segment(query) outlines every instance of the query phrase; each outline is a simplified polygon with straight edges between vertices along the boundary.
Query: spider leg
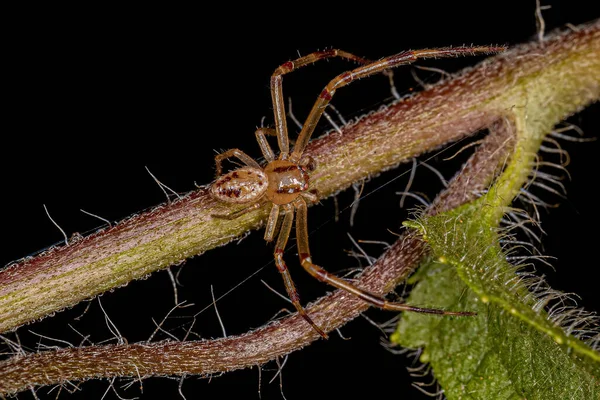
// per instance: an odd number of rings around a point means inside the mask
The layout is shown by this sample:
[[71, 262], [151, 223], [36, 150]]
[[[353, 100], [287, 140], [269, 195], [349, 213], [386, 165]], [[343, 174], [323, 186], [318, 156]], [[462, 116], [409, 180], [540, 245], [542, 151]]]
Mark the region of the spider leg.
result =
[[297, 211], [296, 230], [297, 228], [297, 242], [300, 259], [302, 267], [314, 277], [322, 282], [327, 283], [339, 289], [345, 290], [372, 305], [386, 310], [397, 311], [409, 311], [422, 313], [448, 315], [461, 316], [470, 316], [476, 314], [471, 312], [456, 312], [411, 306], [403, 303], [391, 302], [382, 297], [357, 287], [347, 281], [332, 274], [312, 262], [308, 243], [307, 222], [307, 205], [305, 201], [301, 196], [293, 203]]
[[318, 198], [318, 192], [315, 190], [311, 191], [313, 192], [302, 192], [301, 195], [302, 196], [312, 203], [316, 203], [319, 201]]
[[229, 214], [211, 214], [211, 217], [229, 220], [233, 220], [238, 218], [241, 216], [251, 212], [261, 207], [264, 203], [264, 201], [258, 201], [250, 206], [236, 211]]
[[270, 242], [274, 239], [277, 229], [277, 224], [279, 217], [280, 209], [279, 205], [273, 203], [266, 225], [265, 229], [264, 240]]
[[276, 131], [272, 128], [268, 128], [260, 127], [255, 132], [256, 138], [259, 145], [262, 153], [265, 158], [268, 162], [275, 160], [275, 155], [273, 151], [266, 138], [266, 135], [276, 136]]
[[282, 76], [299, 68], [313, 63], [319, 60], [332, 57], [340, 57], [363, 64], [367, 64], [371, 61], [344, 51], [336, 49], [315, 52], [299, 58], [293, 61], [289, 61], [283, 64], [274, 71], [271, 78], [271, 91], [275, 121], [275, 127], [277, 135], [280, 152], [279, 158], [284, 160], [288, 158], [289, 154], [289, 142], [285, 106], [282, 88]]
[[241, 161], [248, 166], [260, 169], [260, 165], [252, 158], [242, 151], [238, 149], [234, 148], [226, 151], [215, 156], [216, 170], [216, 176], [220, 176], [222, 173], [222, 164], [223, 160], [234, 157], [238, 158]]
[[284, 206], [285, 210], [284, 217], [280, 230], [276, 245], [274, 254], [276, 265], [282, 276], [286, 290], [290, 299], [300, 315], [324, 338], [327, 339], [328, 335], [309, 317], [305, 310], [301, 305], [299, 295], [296, 289], [288, 269], [283, 257], [284, 250], [291, 230], [294, 216], [294, 207], [290, 204]]
[[[410, 64], [418, 59], [452, 57], [482, 54], [491, 54], [503, 51], [506, 47], [474, 46], [472, 47], [436, 48], [402, 52], [392, 56], [384, 58], [369, 64], [358, 67], [348, 72], [342, 73], [329, 82], [319, 96], [309, 114], [297, 139], [290, 157], [290, 162], [298, 162], [317, 124], [336, 90], [346, 85], [355, 80], [379, 73], [398, 66]], [[275, 98], [277, 93], [273, 88], [273, 77], [272, 80], [272, 91], [274, 99], [274, 105], [276, 105]]]

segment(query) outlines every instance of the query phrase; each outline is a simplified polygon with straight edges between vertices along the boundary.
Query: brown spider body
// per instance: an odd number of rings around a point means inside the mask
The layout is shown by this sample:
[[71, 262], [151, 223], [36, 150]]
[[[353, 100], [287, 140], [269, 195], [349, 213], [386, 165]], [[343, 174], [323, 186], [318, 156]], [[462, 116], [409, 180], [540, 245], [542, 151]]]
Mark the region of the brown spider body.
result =
[[[277, 237], [274, 254], [275, 263], [282, 276], [290, 299], [299, 313], [322, 337], [327, 338], [325, 331], [313, 321], [303, 308], [283, 256], [295, 217], [296, 221], [296, 238], [301, 266], [316, 279], [348, 292], [373, 305], [383, 309], [395, 311], [411, 311], [424, 313], [461, 316], [474, 315], [469, 312], [455, 312], [417, 307], [401, 303], [391, 302], [378, 295], [364, 290], [314, 264], [311, 257], [308, 242], [307, 213], [307, 200], [312, 203], [318, 200], [314, 191], [309, 191], [309, 172], [314, 169], [314, 161], [303, 153], [314, 130], [325, 109], [337, 90], [355, 80], [381, 72], [388, 73], [390, 68], [411, 63], [420, 58], [455, 57], [466, 55], [487, 54], [503, 51], [505, 47], [492, 47], [482, 46], [429, 49], [403, 52], [371, 63], [365, 59], [343, 51], [334, 49], [313, 53], [285, 63], [275, 70], [271, 78], [271, 91], [275, 120], [275, 128], [260, 128], [255, 132], [258, 143], [267, 162], [264, 168], [240, 149], [231, 149], [215, 156], [217, 178], [210, 188], [211, 196], [226, 203], [244, 204], [248, 206], [228, 215], [212, 215], [216, 218], [233, 219], [270, 203], [271, 209], [265, 231], [265, 240], [271, 241]], [[291, 152], [288, 135], [281, 76], [322, 59], [338, 56], [364, 65], [342, 74], [331, 80], [318, 97], [304, 124]], [[246, 166], [222, 175], [222, 161], [234, 157], [242, 161]], [[273, 135], [277, 137], [280, 152], [277, 158], [266, 139], [266, 135]]]
[[269, 180], [268, 176], [263, 170], [252, 167], [242, 167], [219, 177], [211, 186], [210, 191], [213, 197], [224, 202], [242, 204], [255, 202], [261, 199], [265, 194], [269, 187]]
[[217, 178], [210, 188], [211, 195], [220, 201], [237, 204], [244, 204], [258, 202], [264, 198], [274, 204], [283, 205], [291, 203], [299, 196], [309, 188], [308, 168], [304, 166], [285, 160], [274, 160], [266, 165], [264, 169], [252, 167], [243, 167], [227, 173]]

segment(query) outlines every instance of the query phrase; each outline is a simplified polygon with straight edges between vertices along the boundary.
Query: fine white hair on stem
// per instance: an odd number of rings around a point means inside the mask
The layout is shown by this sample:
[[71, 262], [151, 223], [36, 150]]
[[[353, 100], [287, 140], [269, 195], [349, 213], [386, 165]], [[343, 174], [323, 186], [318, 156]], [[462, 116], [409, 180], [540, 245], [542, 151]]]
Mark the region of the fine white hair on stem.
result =
[[[451, 78], [451, 74], [439, 68], [423, 66], [419, 65], [413, 64], [413, 68], [410, 69], [411, 76], [415, 81], [419, 85], [424, 89], [428, 89], [439, 83], [440, 81]], [[432, 72], [442, 75], [439, 79], [431, 76], [427, 78], [427, 80], [434, 83], [427, 83], [418, 76], [417, 70], [420, 70]]]
[[408, 196], [414, 198], [427, 207], [431, 206], [430, 205], [430, 204], [427, 200], [420, 196], [411, 192], [402, 191], [394, 193], [398, 195]]
[[115, 379], [113, 376], [112, 380], [109, 381], [109, 384], [105, 391], [100, 400], [104, 400], [104, 399], [110, 390], [112, 386], [112, 382], [113, 383]]
[[358, 243], [370, 244], [374, 244], [383, 245], [385, 249], [387, 249], [391, 247], [390, 243], [384, 241], [374, 240], [366, 240], [360, 239], [359, 238]]
[[279, 358], [276, 359], [278, 365], [278, 369], [276, 373], [271, 379], [268, 383], [271, 384], [281, 373], [283, 368], [287, 362], [289, 354], [284, 357], [284, 359], [283, 363], [280, 364], [279, 362]]
[[555, 260], [557, 258], [553, 256], [533, 255], [528, 255], [526, 256], [508, 256], [504, 258], [508, 261], [514, 261], [531, 260], [535, 260], [543, 263], [552, 268], [553, 268], [553, 265], [549, 262], [545, 260], [547, 259], [551, 259]]
[[151, 172], [147, 166], [145, 166], [146, 171], [148, 172], [153, 179], [158, 185], [166, 196], [168, 202], [172, 201], [171, 200], [168, 193], [167, 194], [167, 190], [171, 192], [173, 194], [179, 199], [183, 198], [175, 191], [157, 179]]
[[445, 188], [448, 186], [448, 183], [441, 172], [432, 166], [425, 162], [420, 162], [420, 165], [424, 166], [434, 173], [438, 177]]
[[465, 145], [458, 150], [451, 156], [443, 159], [443, 161], [448, 161], [453, 159], [463, 152], [464, 151], [471, 147], [473, 147], [483, 143], [483, 140], [478, 140], [473, 142], [472, 142]]
[[121, 345], [126, 344], [126, 340], [123, 337], [114, 323], [113, 323], [104, 309], [102, 305], [100, 297], [98, 297], [98, 303], [105, 317], [105, 321], [110, 331], [115, 337], [117, 339], [117, 343]]
[[570, 157], [568, 152], [562, 148], [559, 142], [551, 137], [546, 136], [543, 141], [553, 145], [555, 147], [551, 147], [544, 145], [540, 145], [540, 151], [552, 154], [558, 154], [561, 161], [561, 165], [567, 167], [570, 163]]
[[335, 130], [335, 131], [341, 135], [343, 133], [340, 127], [327, 112], [323, 112], [323, 115], [332, 126]]
[[416, 378], [422, 378], [428, 375], [431, 371], [431, 366], [429, 363], [425, 363], [423, 364], [422, 364], [418, 367], [410, 368], [412, 367], [407, 367], [410, 376]]
[[155, 331], [152, 333], [159, 331], [161, 331], [162, 332], [176, 341], [179, 341], [179, 338], [162, 328], [162, 321], [161, 324], [157, 324], [153, 317], [151, 319], [152, 321], [156, 327]]
[[109, 220], [92, 213], [89, 212], [82, 209], [79, 210], [85, 214], [86, 214], [101, 220], [102, 221], [106, 223], [110, 226], [112, 226], [112, 224]]
[[371, 266], [376, 259], [377, 258], [369, 256], [355, 240], [349, 232], [347, 232], [347, 235], [353, 244], [359, 251], [364, 257]]
[[80, 320], [88, 311], [92, 304], [92, 301], [90, 300], [88, 300], [85, 308], [82, 313], [78, 316], [73, 318], [75, 320]]
[[84, 335], [76, 329], [70, 324], [68, 324], [69, 327], [82, 338], [82, 339], [78, 347], [79, 347], [83, 346], [86, 341], [91, 345], [95, 345], [94, 344], [90, 339], [89, 341], [90, 335]]
[[423, 89], [427, 89], [432, 86], [432, 85], [425, 83], [418, 75], [415, 68], [411, 68], [410, 71], [412, 77], [418, 85], [422, 87]]
[[352, 338], [346, 338], [342, 333], [340, 328], [336, 328], [335, 330], [336, 332], [342, 340], [349, 340]]
[[343, 116], [337, 109], [334, 105], [330, 103], [328, 106], [330, 108], [335, 112], [339, 120], [342, 124], [343, 125], [347, 125], [347, 121]]
[[262, 379], [262, 369], [261, 365], [257, 365], [258, 373], [258, 394], [259, 400], [262, 399], [261, 387]]
[[156, 328], [150, 336], [146, 341], [146, 343], [150, 343], [158, 331], [160, 330], [164, 332], [178, 341], [179, 339], [162, 329], [162, 326], [173, 311], [179, 308], [184, 304], [187, 302], [185, 301], [182, 302], [177, 304], [169, 310], [160, 323], [161, 324], [156, 324], [157, 323], [153, 320], [154, 324], [155, 322]]
[[542, 15], [542, 10], [545, 10], [551, 8], [550, 6], [543, 6], [540, 4], [540, 0], [536, 0], [536, 7], [535, 11], [537, 31], [538, 41], [543, 44], [545, 32], [545, 23], [544, 19]]
[[394, 73], [392, 70], [388, 70], [384, 72], [384, 75], [388, 77], [389, 84], [390, 88], [390, 92], [395, 100], [400, 100], [401, 98], [400, 94], [398, 92], [394, 82]]
[[[37, 333], [31, 330], [29, 330], [30, 333], [44, 339], [48, 339], [48, 340], [57, 342], [65, 344], [69, 347], [74, 347], [74, 345], [70, 342], [54, 338], [40, 334]], [[51, 349], [57, 349], [55, 350], [62, 348], [59, 346], [51, 346], [45, 345], [40, 342], [38, 342], [38, 348], [46, 350]]]
[[[299, 130], [301, 130], [303, 127], [302, 123], [299, 121], [293, 112], [292, 107], [292, 98], [290, 97], [288, 97], [288, 112], [287, 114], [289, 117], [294, 123]], [[262, 123], [261, 121], [261, 125], [262, 127]]]
[[283, 389], [283, 378], [282, 369], [285, 365], [288, 359], [288, 355], [286, 355], [284, 360], [282, 364], [281, 365], [278, 357], [276, 358], [276, 362], [279, 368], [277, 374], [275, 375], [279, 375], [279, 383], [280, 393], [283, 399], [287, 400], [284, 394]]
[[409, 179], [400, 200], [400, 208], [404, 208], [404, 202], [406, 197], [406, 193], [408, 193], [409, 192], [415, 177], [417, 165], [417, 159], [413, 157], [412, 162], [412, 166], [410, 174]]
[[426, 66], [414, 65], [414, 68], [426, 71], [434, 72], [440, 74], [442, 77], [442, 79], [449, 79], [453, 76], [450, 73], [444, 70], [439, 68]]
[[538, 161], [537, 163], [538, 167], [541, 166], [545, 166], [553, 168], [560, 170], [566, 174], [569, 180], [571, 180], [572, 179], [570, 174], [567, 169], [563, 166], [552, 162], [544, 161]]
[[116, 389], [114, 385], [114, 384], [116, 377], [110, 381], [109, 390], [111, 387], [113, 391], [119, 400], [135, 400], [139, 398], [137, 397], [135, 397], [128, 399], [125, 398], [120, 395], [119, 394]]
[[531, 184], [531, 185], [536, 186], [540, 188], [556, 195], [562, 198], [566, 198], [565, 194], [563, 193], [562, 193], [546, 184], [534, 181]]
[[[434, 386], [437, 382], [437, 381], [434, 376], [431, 376], [431, 381], [429, 382], [413, 382], [420, 387], [429, 387]], [[426, 375], [421, 376], [424, 378]]]
[[438, 388], [439, 390], [433, 393], [428, 391], [417, 384], [418, 383], [413, 382], [411, 385], [418, 390], [424, 394], [430, 397], [434, 397], [439, 398], [444, 394], [444, 390]]
[[[52, 393], [54, 390], [58, 389], [55, 399], [59, 399], [63, 389], [67, 391], [68, 393], [73, 394], [82, 389], [79, 386], [68, 380], [67, 380], [59, 384], [55, 385], [46, 393], [48, 394]], [[71, 385], [71, 388], [67, 387], [67, 385]]]
[[50, 215], [48, 210], [45, 204], [43, 204], [43, 206], [47, 215], [50, 220], [60, 231], [64, 237], [65, 246], [66, 244], [68, 247], [68, 239], [67, 235], [63, 229], [58, 225]]
[[139, 369], [135, 363], [131, 363], [136, 371], [137, 378], [131, 378], [131, 381], [126, 384], [125, 384], [120, 387], [126, 390], [127, 390], [137, 382], [139, 382], [140, 386], [140, 392], [143, 393], [143, 381], [139, 371]]
[[32, 386], [29, 387], [32, 394], [35, 400], [39, 400], [39, 396], [38, 398], [35, 388]]
[[191, 322], [182, 341], [186, 341], [190, 334], [195, 335], [197, 334], [191, 330], [193, 329], [193, 328], [196, 322], [196, 318], [194, 317], [193, 317]]
[[541, 180], [557, 186], [558, 186], [563, 194], [566, 194], [566, 189], [564, 185], [560, 180], [560, 177], [547, 173], [540, 171], [536, 171], [535, 175], [533, 177], [535, 180], [539, 182]]
[[269, 285], [263, 280], [261, 278], [261, 282], [271, 291], [284, 300], [289, 303], [292, 304], [292, 301], [286, 296], [285, 296], [273, 288]]
[[184, 380], [186, 376], [185, 372], [181, 377], [179, 381], [178, 388], [178, 392], [182, 399], [187, 400], [184, 394], [183, 393], [182, 388]]
[[354, 225], [354, 221], [356, 213], [357, 213], [363, 191], [364, 190], [365, 182], [363, 179], [360, 183], [360, 186], [356, 183], [352, 185], [352, 187], [355, 193], [354, 199], [351, 205], [350, 218], [350, 226], [353, 227]]
[[376, 328], [386, 337], [388, 336], [387, 332], [382, 328], [382, 326], [368, 317], [363, 313], [361, 313], [360, 316], [368, 322], [368, 323]]
[[177, 306], [179, 304], [178, 300], [178, 296], [177, 281], [171, 269], [172, 268], [167, 268], [166, 270], [171, 282], [173, 290], [174, 298], [174, 302]]
[[26, 353], [22, 346], [21, 346], [19, 338], [16, 332], [15, 333], [15, 334], [17, 341], [14, 341], [10, 339], [3, 335], [0, 335], [0, 339], [2, 339], [12, 352], [15, 355], [20, 355], [25, 357]]
[[595, 137], [587, 138], [575, 137], [564, 134], [562, 131], [552, 131], [549, 135], [555, 138], [567, 141], [574, 142], [591, 142], [597, 140]]
[[221, 328], [222, 329], [223, 337], [226, 338], [227, 336], [226, 330], [224, 326], [223, 322], [220, 316], [217, 306], [214, 294], [213, 285], [210, 286], [211, 290], [211, 296], [212, 298], [215, 311], [217, 317]]

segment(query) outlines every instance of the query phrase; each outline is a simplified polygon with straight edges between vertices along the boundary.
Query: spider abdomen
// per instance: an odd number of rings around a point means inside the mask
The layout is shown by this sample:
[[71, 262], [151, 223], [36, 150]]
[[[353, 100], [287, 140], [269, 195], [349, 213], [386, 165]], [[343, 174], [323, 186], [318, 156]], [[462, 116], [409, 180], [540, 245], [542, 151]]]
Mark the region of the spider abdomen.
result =
[[219, 177], [211, 186], [210, 190], [213, 197], [225, 202], [234, 203], [250, 203], [259, 199], [266, 193], [268, 186], [268, 177], [262, 170], [251, 167], [242, 167]]

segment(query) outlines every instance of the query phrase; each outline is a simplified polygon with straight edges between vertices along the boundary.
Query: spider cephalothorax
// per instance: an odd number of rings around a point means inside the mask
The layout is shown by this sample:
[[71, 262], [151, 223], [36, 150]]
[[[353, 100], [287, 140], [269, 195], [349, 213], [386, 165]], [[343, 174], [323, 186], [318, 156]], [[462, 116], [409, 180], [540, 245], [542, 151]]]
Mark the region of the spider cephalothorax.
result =
[[[275, 237], [279, 218], [283, 213], [283, 220], [279, 229], [274, 254], [276, 264], [283, 277], [285, 286], [291, 301], [302, 317], [323, 337], [327, 337], [325, 331], [311, 319], [302, 306], [299, 297], [284, 260], [283, 255], [292, 227], [293, 220], [296, 213], [296, 237], [301, 265], [314, 277], [337, 288], [345, 290], [373, 305], [388, 310], [417, 312], [448, 315], [474, 315], [468, 312], [454, 312], [416, 307], [388, 301], [382, 297], [359, 288], [351, 283], [328, 272], [312, 262], [308, 242], [307, 219], [307, 202], [317, 202], [316, 192], [309, 190], [310, 183], [309, 174], [314, 168], [314, 161], [303, 153], [318, 122], [336, 90], [355, 80], [388, 70], [397, 66], [409, 64], [420, 58], [454, 57], [467, 55], [488, 54], [503, 51], [505, 47], [456, 47], [407, 51], [373, 62], [340, 50], [330, 50], [313, 53], [285, 63], [274, 71], [271, 80], [271, 90], [275, 119], [275, 128], [259, 128], [255, 134], [267, 164], [263, 167], [240, 149], [232, 149], [215, 156], [217, 177], [210, 188], [211, 195], [221, 201], [249, 205], [229, 215], [213, 215], [217, 218], [234, 219], [270, 202], [271, 208], [265, 231], [265, 240], [272, 241]], [[339, 75], [329, 82], [317, 99], [290, 153], [281, 76], [300, 67], [313, 63], [318, 60], [338, 56], [364, 65]], [[233, 156], [247, 165], [222, 175], [222, 161]], [[265, 136], [272, 135], [277, 137], [280, 153], [276, 157]]]

